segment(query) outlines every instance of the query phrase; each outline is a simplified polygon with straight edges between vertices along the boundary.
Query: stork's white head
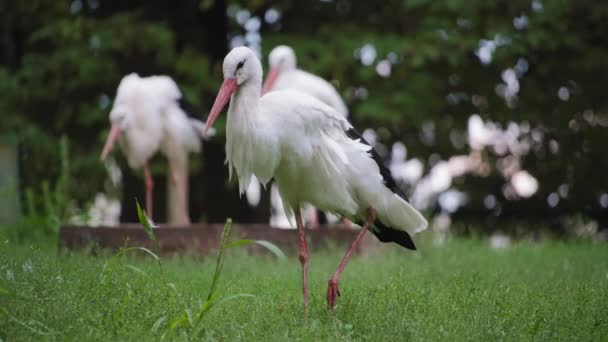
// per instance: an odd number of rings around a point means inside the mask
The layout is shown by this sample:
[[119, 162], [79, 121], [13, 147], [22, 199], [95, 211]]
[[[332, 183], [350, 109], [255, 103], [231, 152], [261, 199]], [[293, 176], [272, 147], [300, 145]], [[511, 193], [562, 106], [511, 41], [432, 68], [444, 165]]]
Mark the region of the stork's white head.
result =
[[127, 129], [130, 124], [132, 115], [131, 108], [128, 104], [131, 99], [135, 96], [139, 82], [141, 79], [138, 74], [132, 73], [123, 77], [118, 87], [116, 96], [112, 110], [110, 113], [111, 129], [109, 133], [101, 155], [101, 159], [104, 160], [111, 151], [121, 132]]
[[277, 68], [282, 71], [292, 70], [296, 68], [297, 60], [294, 50], [290, 47], [285, 45], [281, 45], [274, 48], [270, 53], [268, 58], [269, 60], [269, 68]]
[[263, 86], [263, 94], [271, 90], [276, 80], [281, 73], [295, 69], [297, 64], [297, 59], [294, 50], [290, 47], [285, 45], [281, 45], [276, 47], [270, 52], [269, 57], [269, 66], [270, 70], [266, 79]]
[[256, 87], [260, 87], [261, 83], [263, 70], [260, 62], [254, 51], [246, 47], [236, 47], [225, 58], [223, 64], [223, 70], [224, 80], [219, 91], [205, 126], [204, 133], [210, 128], [230, 99], [233, 93], [239, 88], [247, 84], [251, 84]]
[[138, 95], [138, 90], [143, 82], [141, 77], [136, 73], [132, 73], [123, 77], [118, 87], [113, 107], [109, 115], [112, 126], [117, 125], [123, 130], [128, 129], [132, 115], [133, 106], [131, 105], [135, 100]]
[[251, 80], [261, 82], [262, 74], [262, 66], [254, 51], [247, 47], [236, 47], [225, 57], [223, 64], [223, 70], [224, 80], [229, 79], [235, 79], [237, 86], [241, 86], [244, 83]]

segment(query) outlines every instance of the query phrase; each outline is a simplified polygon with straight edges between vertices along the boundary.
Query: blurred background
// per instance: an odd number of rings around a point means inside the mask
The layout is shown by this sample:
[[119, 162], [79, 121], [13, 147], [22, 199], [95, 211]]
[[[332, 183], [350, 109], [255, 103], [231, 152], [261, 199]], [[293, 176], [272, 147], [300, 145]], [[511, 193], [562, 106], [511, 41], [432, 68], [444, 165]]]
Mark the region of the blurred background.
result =
[[[221, 61], [230, 48], [244, 44], [258, 51], [266, 68], [268, 52], [276, 45], [289, 44], [296, 51], [299, 67], [331, 81], [345, 99], [353, 125], [374, 144], [413, 203], [424, 212], [436, 233], [451, 229], [457, 234], [506, 234], [533, 238], [545, 234], [564, 237], [583, 236], [606, 240], [608, 224], [608, 86], [608, 3], [587, 0], [575, 1], [400, 0], [379, 2], [342, 0], [262, 1], [183, 0], [179, 1], [37, 0], [0, 3], [0, 224], [18, 227], [23, 235], [39, 229], [44, 234], [55, 233], [62, 222], [102, 224], [108, 215], [123, 222], [137, 221], [134, 198], [144, 198], [143, 178], [128, 167], [121, 152], [104, 164], [98, 159], [110, 126], [108, 117], [120, 79], [133, 71], [143, 76], [165, 74], [173, 77], [193, 106], [205, 120], [221, 81]], [[224, 151], [224, 122], [218, 121], [216, 137], [204, 143], [202, 155], [191, 157], [190, 210], [194, 222], [223, 222], [227, 216], [238, 222], [269, 222], [270, 192], [262, 191], [256, 199], [239, 198], [237, 182], [229, 182]], [[167, 166], [162, 156], [153, 161], [157, 220], [164, 221]]]

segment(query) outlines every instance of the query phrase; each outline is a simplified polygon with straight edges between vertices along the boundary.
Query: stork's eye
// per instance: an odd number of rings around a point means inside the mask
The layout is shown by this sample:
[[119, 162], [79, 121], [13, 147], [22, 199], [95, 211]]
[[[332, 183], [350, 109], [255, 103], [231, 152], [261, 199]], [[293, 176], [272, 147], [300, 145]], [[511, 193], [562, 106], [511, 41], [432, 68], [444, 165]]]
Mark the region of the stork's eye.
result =
[[246, 60], [244, 60], [240, 61], [237, 65], [236, 71], [237, 70], [238, 70], [242, 68], [243, 67]]

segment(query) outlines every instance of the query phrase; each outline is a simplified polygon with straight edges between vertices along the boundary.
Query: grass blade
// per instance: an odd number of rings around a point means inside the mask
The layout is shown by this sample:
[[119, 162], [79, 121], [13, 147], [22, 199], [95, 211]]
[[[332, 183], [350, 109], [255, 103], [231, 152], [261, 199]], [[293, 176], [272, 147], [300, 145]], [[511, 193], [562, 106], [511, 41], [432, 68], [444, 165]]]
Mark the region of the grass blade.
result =
[[143, 228], [146, 233], [151, 240], [156, 241], [156, 237], [152, 229], [158, 227], [150, 220], [145, 212], [141, 207], [137, 199], [136, 198], [136, 203], [137, 213], [139, 221]]
[[47, 327], [43, 324], [37, 321], [33, 321], [34, 323], [39, 325], [45, 328], [48, 331], [43, 331], [39, 330], [32, 326], [32, 325], [20, 320], [13, 316], [9, 314], [9, 313], [5, 308], [1, 307], [0, 308], [0, 313], [2, 313], [9, 319], [30, 331], [31, 332], [44, 336], [57, 335], [61, 333], [53, 331]]
[[216, 266], [211, 286], [207, 298], [207, 302], [214, 296], [216, 287], [217, 286], [217, 282], [221, 273], [221, 269], [223, 264], [223, 257], [232, 222], [231, 218], [228, 218], [224, 227], [222, 234], [221, 240], [221, 244], [217, 259], [216, 260]]
[[237, 240], [230, 243], [225, 246], [224, 249], [228, 249], [234, 247], [247, 245], [255, 243], [264, 247], [274, 254], [281, 260], [285, 260], [286, 256], [278, 246], [268, 241], [264, 240], [260, 240], [240, 239], [242, 240]]
[[160, 257], [150, 250], [144, 247], [129, 247], [124, 249], [124, 253], [134, 251], [138, 251], [136, 250], [142, 251], [153, 257], [162, 268], [162, 264], [160, 258], [158, 258]]
[[106, 276], [106, 270], [107, 270], [112, 259], [112, 256], [105, 261], [105, 262], [100, 273], [100, 276], [99, 283], [102, 284], [105, 282]]
[[190, 309], [186, 309], [185, 312], [189, 326], [193, 326], [193, 318], [192, 311]]
[[188, 322], [188, 319], [185, 312], [176, 317], [170, 321], [167, 327], [165, 327], [163, 334], [160, 339], [164, 339], [164, 338], [168, 332], [173, 331], [178, 328], [182, 326], [187, 325], [186, 322]]
[[286, 258], [285, 254], [282, 251], [278, 246], [268, 241], [264, 240], [257, 240], [254, 242], [264, 247], [274, 254], [281, 260], [285, 260]]
[[214, 304], [214, 305], [218, 305], [223, 303], [229, 301], [236, 299], [245, 297], [248, 298], [255, 298], [256, 296], [252, 294], [244, 293], [238, 293], [240, 294], [236, 294], [232, 295], [222, 298], [215, 303]]
[[131, 270], [144, 276], [148, 276], [147, 275], [144, 271], [137, 267], [129, 264], [125, 265], [126, 268], [131, 269]]
[[162, 325], [166, 322], [167, 318], [166, 316], [163, 316], [156, 320], [151, 329], [151, 330], [153, 333], [157, 333]]
[[[162, 272], [162, 263], [158, 255], [148, 249], [144, 247], [127, 247], [125, 248], [121, 248], [119, 252], [107, 259], [104, 264], [100, 273], [100, 284], [104, 283], [106, 277], [106, 273], [113, 261], [125, 255], [126, 253], [134, 251], [142, 251], [147, 254], [154, 258], [158, 264]], [[140, 272], [145, 275], [145, 273], [141, 270], [137, 271], [135, 266], [129, 265], [124, 265], [139, 273]]]

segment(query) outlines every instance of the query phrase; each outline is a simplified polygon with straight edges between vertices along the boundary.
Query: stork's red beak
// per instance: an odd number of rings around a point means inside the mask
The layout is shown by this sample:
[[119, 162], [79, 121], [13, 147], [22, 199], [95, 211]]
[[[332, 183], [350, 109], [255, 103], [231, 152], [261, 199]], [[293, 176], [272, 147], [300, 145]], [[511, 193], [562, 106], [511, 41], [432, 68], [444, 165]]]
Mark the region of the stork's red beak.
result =
[[231, 78], [225, 78], [221, 86], [210, 113], [205, 126], [203, 133], [205, 135], [210, 127], [211, 127], [218, 117], [222, 110], [230, 99], [232, 95], [236, 90], [238, 86], [235, 78], [229, 77]]
[[278, 78], [280, 72], [278, 68], [271, 68], [264, 83], [263, 88], [263, 92], [261, 93], [265, 94], [271, 90], [275, 83], [277, 78]]
[[108, 155], [111, 151], [122, 130], [119, 124], [120, 123], [112, 123], [111, 129], [109, 133], [105, 144], [101, 155], [101, 159], [102, 161], [106, 159]]

